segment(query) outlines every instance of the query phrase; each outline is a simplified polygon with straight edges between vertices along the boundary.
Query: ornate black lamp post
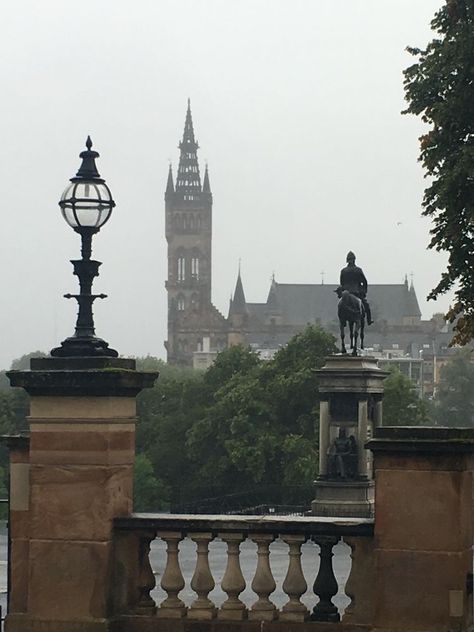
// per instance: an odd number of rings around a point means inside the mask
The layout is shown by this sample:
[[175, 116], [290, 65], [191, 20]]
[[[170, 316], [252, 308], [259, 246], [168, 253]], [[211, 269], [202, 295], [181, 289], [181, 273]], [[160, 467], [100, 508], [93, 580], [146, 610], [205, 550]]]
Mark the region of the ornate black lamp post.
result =
[[89, 136], [86, 142], [87, 149], [81, 153], [82, 163], [75, 177], [71, 178], [69, 184], [62, 195], [59, 203], [64, 219], [81, 237], [82, 246], [81, 250], [82, 260], [72, 260], [75, 275], [79, 278], [80, 294], [66, 294], [64, 298], [76, 298], [79, 307], [74, 335], [63, 341], [60, 346], [51, 351], [51, 356], [70, 357], [86, 357], [95, 356], [118, 357], [117, 351], [110, 349], [105, 341], [95, 336], [92, 306], [96, 298], [107, 298], [104, 294], [92, 294], [92, 281], [99, 273], [100, 262], [91, 259], [92, 236], [108, 221], [115, 205], [110, 190], [98, 172], [95, 161], [99, 154], [92, 150], [92, 142]]

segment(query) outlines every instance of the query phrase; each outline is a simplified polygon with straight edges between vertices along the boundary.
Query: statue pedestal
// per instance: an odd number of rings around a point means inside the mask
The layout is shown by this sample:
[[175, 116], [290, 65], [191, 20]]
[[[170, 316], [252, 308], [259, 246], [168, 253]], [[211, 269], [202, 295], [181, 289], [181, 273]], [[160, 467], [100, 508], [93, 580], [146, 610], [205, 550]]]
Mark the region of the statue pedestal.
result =
[[372, 480], [368, 481], [356, 481], [342, 480], [338, 481], [324, 480], [317, 480], [315, 486], [315, 498], [311, 504], [312, 514], [317, 516], [330, 517], [347, 517], [372, 518], [374, 514], [374, 483]]
[[388, 374], [379, 368], [376, 359], [368, 356], [356, 357], [344, 355], [328, 356], [325, 366], [316, 372], [319, 380], [320, 407], [319, 458], [319, 475], [315, 485], [315, 498], [312, 504], [312, 515], [332, 517], [372, 517], [374, 505], [374, 485], [372, 471], [372, 456], [365, 446], [372, 437], [374, 428], [382, 424], [382, 411], [383, 381]]

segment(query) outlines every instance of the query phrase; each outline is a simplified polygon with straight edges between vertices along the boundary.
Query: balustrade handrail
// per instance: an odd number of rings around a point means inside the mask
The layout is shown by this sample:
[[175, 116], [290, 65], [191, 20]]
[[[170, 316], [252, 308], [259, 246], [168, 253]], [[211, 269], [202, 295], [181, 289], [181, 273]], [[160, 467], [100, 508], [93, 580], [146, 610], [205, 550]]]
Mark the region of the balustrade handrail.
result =
[[128, 516], [114, 518], [114, 528], [121, 531], [129, 531], [134, 530], [179, 531], [184, 534], [191, 533], [210, 532], [214, 534], [239, 532], [245, 534], [269, 533], [277, 536], [289, 534], [310, 536], [373, 537], [374, 529], [374, 520], [362, 518], [344, 518], [304, 516], [246, 515], [238, 516], [234, 515], [176, 514], [135, 513]]
[[[372, 619], [372, 604], [373, 546], [374, 524], [373, 519], [320, 517], [310, 516], [169, 514], [138, 513], [115, 518], [116, 549], [115, 569], [117, 590], [116, 611], [127, 615], [152, 616], [161, 619], [211, 620], [215, 618], [225, 621], [275, 621], [302, 622], [307, 620], [333, 622], [341, 620], [338, 608], [332, 601], [340, 588], [333, 569], [333, 549], [342, 539], [351, 549], [352, 564], [345, 591], [352, 603], [344, 611], [345, 620], [360, 623], [370, 623]], [[287, 573], [281, 587], [288, 600], [279, 610], [270, 597], [277, 586], [272, 570], [270, 546], [277, 538], [287, 545], [288, 559]], [[313, 585], [313, 591], [319, 600], [310, 612], [301, 599], [308, 587], [301, 563], [302, 547], [309, 540], [318, 545], [320, 562]], [[219, 585], [228, 598], [219, 606], [209, 597], [216, 585], [209, 561], [211, 542], [217, 538], [227, 545], [227, 566]], [[240, 545], [248, 539], [256, 545], [256, 568], [250, 587], [258, 598], [250, 607], [239, 598], [247, 584], [240, 565]], [[157, 582], [150, 561], [151, 542], [157, 537], [166, 543], [166, 562], [163, 561], [160, 584], [167, 597], [158, 605], [150, 594]], [[185, 582], [180, 563], [179, 545], [187, 537], [195, 543], [196, 566], [190, 585]], [[189, 606], [179, 596], [187, 584], [197, 597]], [[354, 596], [358, 592], [359, 611]], [[354, 563], [357, 556], [360, 563]]]

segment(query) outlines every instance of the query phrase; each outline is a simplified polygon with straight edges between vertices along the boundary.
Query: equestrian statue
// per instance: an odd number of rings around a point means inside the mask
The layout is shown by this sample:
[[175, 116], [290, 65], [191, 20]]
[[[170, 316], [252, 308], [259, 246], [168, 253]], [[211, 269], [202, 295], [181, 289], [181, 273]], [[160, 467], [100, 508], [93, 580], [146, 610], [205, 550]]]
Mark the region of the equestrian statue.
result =
[[347, 266], [342, 269], [340, 275], [340, 285], [335, 291], [339, 299], [338, 306], [338, 315], [340, 327], [341, 341], [341, 351], [343, 354], [347, 353], [345, 345], [345, 328], [347, 323], [349, 325], [350, 339], [350, 346], [353, 356], [357, 356], [357, 346], [360, 333], [360, 348], [364, 349], [364, 328], [366, 319], [368, 325], [372, 324], [371, 310], [368, 302], [366, 298], [368, 286], [367, 280], [361, 268], [355, 265], [355, 255], [351, 250], [346, 257]]

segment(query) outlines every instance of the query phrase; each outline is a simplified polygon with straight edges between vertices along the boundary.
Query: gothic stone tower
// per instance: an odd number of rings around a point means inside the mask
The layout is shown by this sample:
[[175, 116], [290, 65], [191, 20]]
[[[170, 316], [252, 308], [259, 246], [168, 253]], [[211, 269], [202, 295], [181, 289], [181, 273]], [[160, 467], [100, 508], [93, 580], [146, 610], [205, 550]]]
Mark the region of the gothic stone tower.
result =
[[168, 244], [168, 278], [166, 284], [168, 295], [168, 339], [165, 344], [169, 363], [192, 367], [194, 351], [203, 351], [204, 345], [220, 351], [227, 344], [227, 321], [211, 303], [212, 239], [212, 198], [207, 165], [202, 186], [197, 156], [198, 144], [195, 139], [189, 99], [183, 138], [179, 145], [180, 157], [175, 187], [173, 181], [173, 173], [170, 165], [165, 196], [166, 228], [166, 237]]

